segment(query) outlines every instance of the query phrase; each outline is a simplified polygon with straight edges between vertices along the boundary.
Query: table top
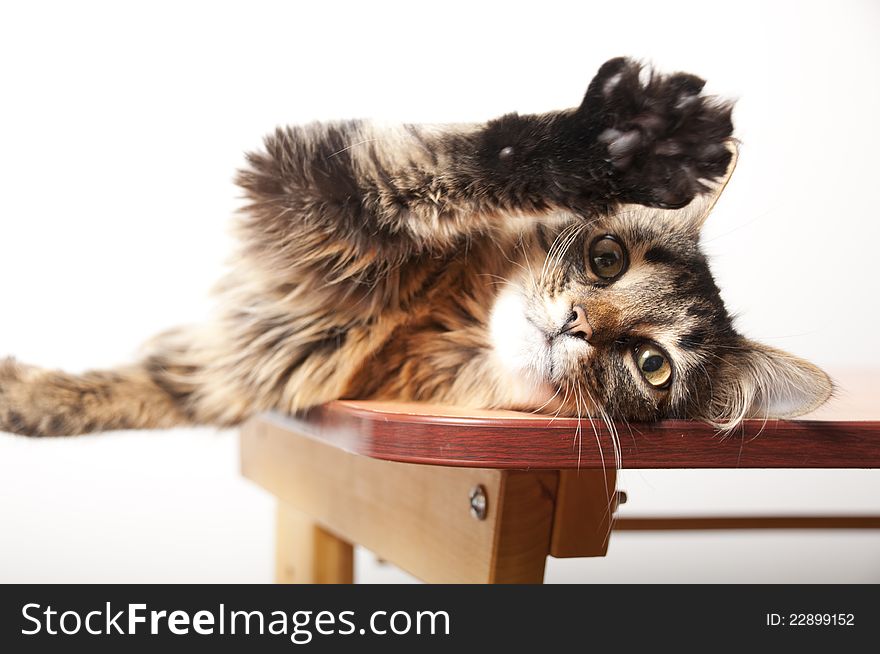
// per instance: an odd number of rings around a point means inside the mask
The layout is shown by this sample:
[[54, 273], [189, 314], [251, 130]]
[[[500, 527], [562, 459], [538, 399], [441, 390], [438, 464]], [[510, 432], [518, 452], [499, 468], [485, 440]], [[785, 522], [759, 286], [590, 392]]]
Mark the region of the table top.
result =
[[452, 466], [519, 469], [567, 469], [613, 467], [630, 468], [880, 468], [880, 370], [848, 371], [833, 376], [838, 389], [834, 399], [821, 409], [799, 420], [747, 420], [731, 434], [722, 435], [705, 423], [687, 420], [667, 420], [656, 423], [615, 423], [618, 448], [602, 420], [558, 418], [548, 415], [503, 411], [489, 411], [413, 403], [394, 403], [345, 400], [333, 402], [302, 416], [266, 415], [264, 419], [358, 454], [391, 461]]

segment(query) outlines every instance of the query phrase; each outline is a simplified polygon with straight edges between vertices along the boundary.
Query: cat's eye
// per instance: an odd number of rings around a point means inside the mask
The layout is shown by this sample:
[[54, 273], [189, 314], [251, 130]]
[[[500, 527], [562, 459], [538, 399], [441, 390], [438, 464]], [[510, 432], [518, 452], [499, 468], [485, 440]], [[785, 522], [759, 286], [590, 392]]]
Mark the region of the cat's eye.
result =
[[588, 259], [590, 267], [594, 274], [606, 281], [611, 281], [617, 278], [625, 272], [628, 263], [627, 252], [621, 243], [613, 235], [607, 234], [598, 237], [591, 242], [588, 251]]
[[656, 388], [664, 388], [670, 383], [672, 376], [672, 368], [666, 353], [657, 346], [651, 343], [643, 343], [636, 346], [633, 352], [636, 364], [642, 376], [649, 385]]

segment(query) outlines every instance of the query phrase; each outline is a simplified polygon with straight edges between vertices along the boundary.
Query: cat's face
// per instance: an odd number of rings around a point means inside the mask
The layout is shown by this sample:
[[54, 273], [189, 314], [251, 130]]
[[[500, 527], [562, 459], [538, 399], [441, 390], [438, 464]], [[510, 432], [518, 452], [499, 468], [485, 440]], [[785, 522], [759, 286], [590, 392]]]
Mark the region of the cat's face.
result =
[[554, 231], [529, 259], [518, 282], [502, 291], [492, 313], [491, 332], [496, 351], [510, 371], [529, 381], [536, 399], [554, 397], [547, 407], [560, 406], [568, 413], [589, 414], [648, 421], [664, 417], [690, 417], [730, 425], [747, 416], [788, 417], [807, 412], [825, 401], [832, 390], [828, 377], [812, 364], [748, 340], [735, 331], [699, 246], [699, 231], [708, 208], [697, 206], [681, 211], [646, 210], [635, 206], [589, 224], [577, 219]]

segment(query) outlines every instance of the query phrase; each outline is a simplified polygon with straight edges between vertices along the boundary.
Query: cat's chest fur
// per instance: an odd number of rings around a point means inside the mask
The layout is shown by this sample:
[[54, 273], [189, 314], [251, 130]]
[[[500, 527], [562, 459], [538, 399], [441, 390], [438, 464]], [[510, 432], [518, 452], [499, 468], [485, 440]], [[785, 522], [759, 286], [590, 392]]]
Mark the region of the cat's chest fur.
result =
[[428, 279], [428, 285], [418, 290], [403, 308], [405, 316], [388, 335], [381, 349], [364, 360], [350, 380], [345, 397], [413, 400], [484, 407], [537, 407], [552, 396], [550, 388], [522, 374], [519, 362], [511, 355], [529, 336], [522, 331], [529, 327], [511, 299], [518, 296], [517, 284], [537, 245], [532, 235], [472, 241]]

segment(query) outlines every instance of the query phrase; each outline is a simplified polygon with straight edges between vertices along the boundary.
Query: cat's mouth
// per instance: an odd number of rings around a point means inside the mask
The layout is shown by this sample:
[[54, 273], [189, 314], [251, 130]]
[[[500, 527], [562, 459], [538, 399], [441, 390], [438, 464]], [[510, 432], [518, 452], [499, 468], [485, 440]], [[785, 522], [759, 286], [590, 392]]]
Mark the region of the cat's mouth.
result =
[[553, 380], [554, 365], [553, 356], [553, 347], [554, 335], [548, 333], [537, 324], [527, 315], [524, 316], [526, 322], [533, 329], [533, 335], [530, 339], [530, 343], [526, 344], [526, 348], [530, 349], [532, 353], [531, 362], [531, 369], [540, 382], [549, 382]]
[[554, 340], [559, 334], [559, 332], [550, 333], [544, 329], [533, 320], [531, 316], [525, 315], [525, 319], [544, 340], [548, 348], [552, 346]]
[[499, 361], [508, 371], [538, 384], [557, 384], [564, 379], [571, 366], [571, 362], [584, 356], [589, 346], [581, 339], [570, 337], [558, 329], [550, 330], [538, 319], [530, 314], [527, 300], [520, 292], [510, 291], [499, 295], [493, 308], [490, 323], [490, 333], [494, 350]]

